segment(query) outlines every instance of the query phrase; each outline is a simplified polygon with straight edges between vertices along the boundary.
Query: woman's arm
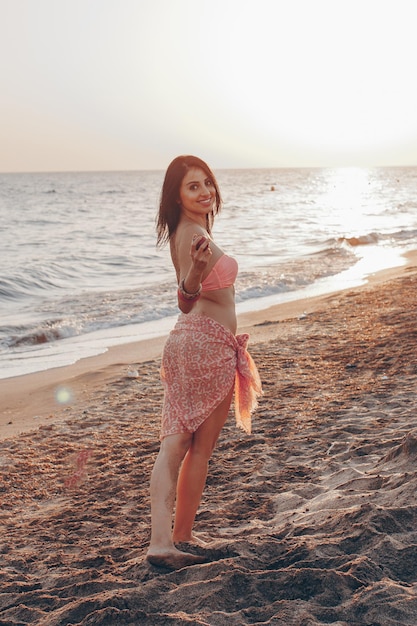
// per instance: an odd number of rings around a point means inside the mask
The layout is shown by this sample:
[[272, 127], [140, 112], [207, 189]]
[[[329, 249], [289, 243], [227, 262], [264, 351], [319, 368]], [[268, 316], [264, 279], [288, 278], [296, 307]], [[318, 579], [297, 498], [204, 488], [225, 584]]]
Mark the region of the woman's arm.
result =
[[193, 308], [200, 296], [202, 277], [211, 257], [212, 253], [210, 249], [208, 235], [201, 232], [198, 226], [191, 225], [190, 227], [184, 229], [179, 239], [177, 236], [177, 245], [176, 250], [178, 265], [179, 286], [178, 291], [178, 305], [180, 310], [184, 313], [189, 313]]

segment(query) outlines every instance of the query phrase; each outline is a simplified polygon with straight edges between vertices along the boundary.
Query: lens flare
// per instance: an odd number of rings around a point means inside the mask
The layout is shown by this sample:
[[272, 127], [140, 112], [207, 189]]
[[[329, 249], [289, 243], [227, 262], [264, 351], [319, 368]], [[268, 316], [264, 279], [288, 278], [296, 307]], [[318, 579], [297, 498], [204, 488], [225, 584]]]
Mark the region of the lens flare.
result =
[[71, 402], [73, 397], [73, 395], [72, 391], [69, 387], [61, 386], [55, 389], [55, 398], [57, 403], [60, 404], [67, 404]]

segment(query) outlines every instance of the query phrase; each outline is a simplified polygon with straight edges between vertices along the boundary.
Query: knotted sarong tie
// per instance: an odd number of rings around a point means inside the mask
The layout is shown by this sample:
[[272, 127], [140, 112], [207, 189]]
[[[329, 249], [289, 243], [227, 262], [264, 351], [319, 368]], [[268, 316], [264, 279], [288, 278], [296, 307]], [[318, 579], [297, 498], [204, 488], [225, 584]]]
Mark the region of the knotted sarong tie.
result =
[[235, 381], [235, 415], [237, 425], [244, 429], [246, 433], [251, 433], [251, 415], [258, 405], [257, 397], [262, 394], [262, 387], [258, 371], [252, 358], [247, 349], [249, 338], [249, 334], [241, 334], [236, 336], [237, 352], [236, 374]]

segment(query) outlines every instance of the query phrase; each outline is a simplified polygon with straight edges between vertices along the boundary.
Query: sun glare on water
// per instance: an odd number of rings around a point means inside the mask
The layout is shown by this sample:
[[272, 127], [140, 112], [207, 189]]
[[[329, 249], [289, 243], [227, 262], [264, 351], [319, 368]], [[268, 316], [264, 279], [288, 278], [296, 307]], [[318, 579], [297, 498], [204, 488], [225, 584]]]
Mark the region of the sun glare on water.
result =
[[369, 177], [369, 170], [353, 167], [329, 170], [328, 178], [320, 200], [323, 211], [323, 219], [329, 227], [336, 226], [342, 231], [347, 238], [361, 237], [369, 235], [366, 231], [366, 219], [367, 201], [372, 183]]
[[375, 232], [375, 211], [381, 210], [374, 195], [374, 187], [376, 183], [371, 170], [365, 168], [349, 167], [328, 170], [328, 176], [323, 188], [323, 192], [319, 200], [322, 209], [321, 218], [322, 224], [326, 225], [330, 236], [334, 233], [339, 233], [340, 241], [354, 250], [358, 257], [358, 262], [343, 274], [345, 280], [356, 280], [360, 277], [374, 273], [375, 271], [402, 265], [404, 260], [399, 251], [395, 249], [381, 245]]

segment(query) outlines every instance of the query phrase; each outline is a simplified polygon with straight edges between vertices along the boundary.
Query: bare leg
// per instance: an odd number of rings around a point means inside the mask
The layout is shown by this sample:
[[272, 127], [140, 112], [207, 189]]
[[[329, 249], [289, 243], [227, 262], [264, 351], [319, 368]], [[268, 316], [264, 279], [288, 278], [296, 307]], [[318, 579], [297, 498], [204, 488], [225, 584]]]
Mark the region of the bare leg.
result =
[[150, 485], [151, 501], [152, 532], [150, 546], [156, 549], [167, 549], [172, 548], [172, 518], [178, 474], [181, 463], [191, 443], [191, 436], [185, 435], [176, 435], [164, 438], [152, 472]]
[[177, 499], [173, 538], [174, 543], [189, 542], [193, 541], [192, 529], [197, 511], [200, 503], [206, 480], [208, 468], [208, 463], [220, 433], [226, 421], [231, 402], [233, 391], [233, 387], [228, 395], [209, 417], [194, 434], [193, 440], [182, 465], [179, 473], [177, 489]]
[[176, 569], [184, 566], [202, 562], [201, 558], [176, 550], [172, 540], [172, 520], [176, 488], [180, 465], [190, 445], [192, 435], [174, 435], [165, 438], [162, 442], [161, 447], [152, 472], [151, 481], [151, 511], [152, 525], [151, 540], [147, 555], [147, 560], [154, 565]]

